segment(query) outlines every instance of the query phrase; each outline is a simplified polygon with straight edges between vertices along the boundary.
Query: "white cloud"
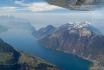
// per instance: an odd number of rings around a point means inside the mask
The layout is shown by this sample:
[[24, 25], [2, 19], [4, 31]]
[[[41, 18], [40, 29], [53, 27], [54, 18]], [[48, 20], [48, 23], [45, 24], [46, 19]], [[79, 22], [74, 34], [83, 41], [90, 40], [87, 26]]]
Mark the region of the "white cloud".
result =
[[49, 4], [44, 2], [30, 3], [26, 4], [28, 3], [24, 3], [24, 0], [20, 0], [22, 1], [17, 1], [13, 2], [18, 6], [9, 6], [11, 7], [8, 6], [0, 7], [0, 12], [7, 12], [5, 13], [10, 12], [15, 12], [22, 11], [20, 12], [25, 11], [39, 12], [46, 11], [50, 11], [61, 8], [56, 6], [50, 5]]
[[21, 1], [15, 1], [14, 3], [20, 6], [23, 6], [20, 8], [25, 8], [25, 9], [35, 12], [46, 11], [50, 11], [61, 8], [53, 5], [49, 5], [48, 3], [43, 2], [31, 3], [30, 4], [24, 3], [24, 0]]
[[25, 1], [23, 0], [19, 1], [14, 1], [14, 3], [21, 6], [25, 6], [25, 7], [30, 5], [23, 2]]
[[16, 7], [0, 7], [0, 12], [16, 12]]
[[31, 5], [27, 7], [28, 9], [35, 12], [42, 11], [50, 11], [61, 8], [56, 6], [55, 6], [47, 4], [48, 3], [32, 3], [34, 4], [29, 4]]

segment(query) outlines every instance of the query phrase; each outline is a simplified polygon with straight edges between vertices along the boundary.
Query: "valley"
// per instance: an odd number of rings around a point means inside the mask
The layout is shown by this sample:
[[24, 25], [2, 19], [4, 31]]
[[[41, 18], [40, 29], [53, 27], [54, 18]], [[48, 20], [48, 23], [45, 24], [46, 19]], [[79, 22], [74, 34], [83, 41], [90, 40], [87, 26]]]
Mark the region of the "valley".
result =
[[[84, 60], [83, 59], [71, 54], [68, 54], [61, 52], [49, 49], [42, 46], [37, 38], [37, 34], [36, 37], [32, 34], [35, 34], [32, 32], [35, 32], [33, 26], [32, 29], [34, 31], [31, 31], [31, 26], [27, 28], [25, 25], [25, 22], [23, 27], [24, 28], [13, 25], [16, 27], [12, 27], [6, 32], [4, 32], [0, 34], [0, 38], [1, 38], [6, 42], [14, 47], [14, 48], [24, 52], [25, 53], [26, 53], [32, 56], [36, 56], [40, 57], [40, 58], [45, 60], [45, 61], [57, 66], [58, 67], [63, 70], [71, 70], [69, 69], [74, 70], [78, 69], [81, 70], [89, 70], [91, 63], [91, 62]], [[54, 27], [50, 25], [47, 27], [49, 31], [46, 31], [51, 33], [52, 32], [55, 30], [57, 29], [55, 28], [54, 30]], [[40, 39], [46, 36], [45, 35], [46, 34], [50, 34], [49, 33], [45, 33], [43, 32], [44, 34], [43, 34], [44, 36], [40, 38], [38, 37]], [[41, 29], [44, 30], [44, 29], [45, 28]], [[41, 32], [40, 36], [42, 34]], [[13, 24], [9, 25], [10, 26]], [[52, 27], [52, 31], [51, 29]], [[47, 30], [46, 28], [45, 30]]]
[[[52, 26], [54, 25], [49, 25], [38, 30], [37, 30], [29, 23], [27, 23], [28, 21], [24, 23], [23, 23], [24, 21], [23, 20], [18, 22], [16, 20], [14, 25], [14, 20], [11, 20], [12, 23], [8, 25], [6, 24], [8, 23], [3, 24], [5, 27], [9, 27], [8, 31], [3, 32], [0, 34], [0, 38], [1, 38], [6, 42], [13, 46], [14, 48], [24, 52], [25, 54], [22, 55], [20, 59], [20, 62], [25, 62], [26, 59], [26, 62], [29, 62], [28, 64], [32, 64], [29, 61], [32, 61], [29, 59], [33, 59], [34, 61], [34, 58], [31, 58], [31, 56], [35, 56], [45, 60], [45, 61], [57, 66], [58, 67], [63, 70], [77, 70], [75, 69], [84, 70], [89, 70], [91, 67], [91, 70], [99, 68], [103, 68], [103, 49], [104, 41], [103, 39], [104, 37], [100, 31], [89, 23], [88, 21], [75, 23], [67, 23], [62, 25], [58, 27]], [[5, 59], [6, 60], [11, 59], [11, 54], [3, 53], [1, 59]], [[4, 61], [5, 60], [1, 60], [0, 63], [3, 63]], [[6, 19], [10, 19], [12, 18], [9, 18], [5, 17], [5, 21]], [[35, 66], [34, 62], [33, 65], [31, 65], [34, 69], [34, 64]], [[17, 18], [13, 17], [12, 19], [15, 19], [17, 20]], [[30, 55], [31, 55], [30, 58], [29, 55]], [[6, 59], [7, 58], [9, 59]], [[61, 58], [63, 59], [60, 59]]]

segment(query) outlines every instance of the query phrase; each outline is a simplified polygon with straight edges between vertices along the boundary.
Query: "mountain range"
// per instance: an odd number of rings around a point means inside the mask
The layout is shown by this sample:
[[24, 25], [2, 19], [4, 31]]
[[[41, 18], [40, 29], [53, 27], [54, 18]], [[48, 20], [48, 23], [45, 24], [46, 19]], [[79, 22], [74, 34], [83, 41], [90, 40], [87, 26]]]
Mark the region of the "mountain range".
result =
[[[71, 53], [85, 59], [92, 61], [94, 64], [94, 66], [90, 69], [95, 70], [95, 69], [99, 70], [97, 69], [102, 68], [104, 67], [104, 37], [103, 35], [98, 29], [91, 25], [92, 24], [87, 21], [83, 21], [85, 22], [68, 23], [63, 25], [59, 27], [50, 26], [52, 27], [51, 29], [49, 26], [49, 29], [47, 25], [47, 27], [43, 29], [43, 28], [37, 31], [38, 32], [40, 32], [37, 34], [42, 34], [38, 36], [41, 38], [38, 38], [39, 41], [44, 47], [59, 51], [62, 51], [66, 53]], [[43, 34], [44, 33], [46, 34]]]

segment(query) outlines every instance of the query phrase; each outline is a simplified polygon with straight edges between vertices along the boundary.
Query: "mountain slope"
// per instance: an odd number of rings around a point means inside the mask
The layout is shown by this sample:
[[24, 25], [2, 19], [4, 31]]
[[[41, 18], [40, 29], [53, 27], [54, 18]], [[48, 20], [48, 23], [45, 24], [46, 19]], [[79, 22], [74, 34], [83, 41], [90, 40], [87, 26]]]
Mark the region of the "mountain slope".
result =
[[[10, 45], [6, 43], [1, 40], [0, 41], [0, 56], [1, 54], [0, 59], [0, 64], [15, 64], [17, 62], [20, 55], [20, 53], [13, 49]], [[11, 62], [11, 60], [12, 60], [12, 61]]]
[[43, 60], [35, 56], [35, 57], [30, 56], [22, 52], [18, 52], [13, 48], [11, 47], [13, 46], [11, 46], [0, 39], [0, 70], [59, 70], [57, 67], [51, 64], [50, 64]]
[[71, 54], [77, 55], [81, 57], [92, 61], [100, 65], [100, 66], [104, 66], [104, 37], [100, 32], [100, 31], [92, 26], [87, 22], [81, 22], [79, 23], [71, 24], [67, 24], [63, 25], [58, 28], [57, 29], [56, 31], [43, 38], [39, 40], [43, 46], [48, 47], [46, 48], [51, 48], [51, 49], [63, 51], [69, 53], [73, 53]]
[[50, 25], [47, 26], [42, 28], [41, 28], [38, 30], [34, 30], [33, 34], [37, 39], [41, 38], [40, 39], [50, 34], [55, 31], [56, 28], [54, 26]]

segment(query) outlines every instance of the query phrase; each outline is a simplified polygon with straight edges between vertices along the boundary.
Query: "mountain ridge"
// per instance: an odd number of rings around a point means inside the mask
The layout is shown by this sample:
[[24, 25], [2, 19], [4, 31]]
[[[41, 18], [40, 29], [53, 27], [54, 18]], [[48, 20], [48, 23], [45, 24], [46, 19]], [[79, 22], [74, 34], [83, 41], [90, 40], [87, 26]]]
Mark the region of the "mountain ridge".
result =
[[80, 26], [76, 27], [77, 25], [70, 24], [66, 24], [61, 26], [56, 30], [50, 34], [46, 36], [39, 40], [40, 42], [44, 47], [60, 51], [63, 51], [67, 53], [71, 53], [78, 56], [82, 57], [82, 58], [90, 60], [94, 62], [95, 64], [96, 62], [98, 66], [100, 66], [104, 67], [104, 59], [103, 61], [104, 53], [104, 37], [100, 32], [100, 31], [91, 25], [87, 24], [89, 25], [86, 26], [86, 22], [82, 22], [80, 23], [81, 25], [84, 24], [85, 26], [81, 26], [78, 24]]

